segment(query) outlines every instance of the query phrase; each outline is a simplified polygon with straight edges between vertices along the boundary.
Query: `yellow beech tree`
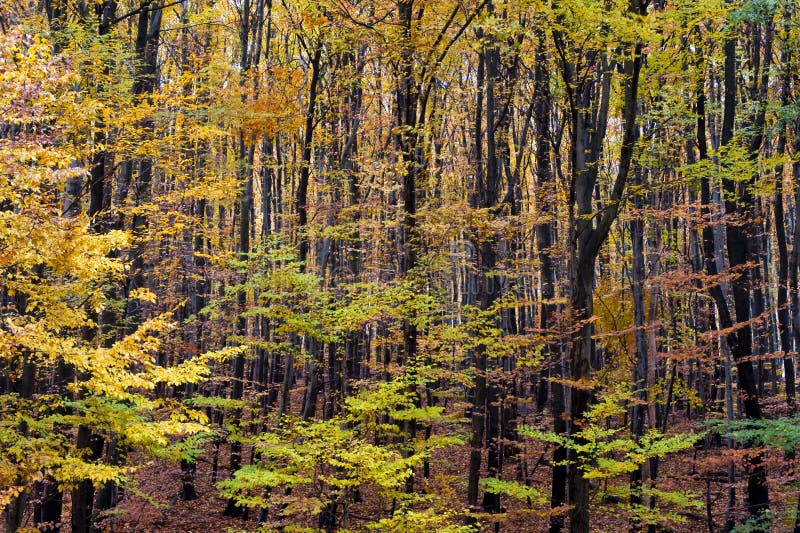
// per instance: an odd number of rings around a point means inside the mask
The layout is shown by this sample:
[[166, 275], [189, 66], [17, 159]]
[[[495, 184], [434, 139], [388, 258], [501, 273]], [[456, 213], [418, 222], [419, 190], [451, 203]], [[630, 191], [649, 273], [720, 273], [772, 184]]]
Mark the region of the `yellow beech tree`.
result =
[[[73, 205], [81, 199], [68, 193], [67, 183], [86, 174], [85, 161], [91, 160], [91, 146], [68, 142], [71, 136], [84, 134], [81, 121], [92, 104], [73, 88], [81, 81], [66, 57], [53, 54], [53, 44], [42, 36], [26, 34], [19, 26], [0, 34], [0, 109], [4, 121], [0, 127], [0, 308], [0, 498], [8, 531], [16, 531], [23, 523], [27, 502], [35, 494], [35, 522], [46, 522], [55, 528], [60, 518], [60, 491], [85, 481], [99, 487], [108, 482], [124, 483], [131, 467], [98, 462], [102, 450], [75, 447], [75, 428], [85, 427], [102, 443], [102, 436], [112, 435], [123, 446], [142, 449], [155, 454], [179, 457], [182, 449], [174, 446], [176, 437], [204, 431], [205, 416], [169, 399], [155, 399], [149, 394], [158, 384], [179, 385], [200, 380], [209, 374], [208, 361], [226, 357], [235, 350], [205, 354], [168, 368], [154, 364], [164, 336], [174, 327], [167, 316], [156, 316], [116, 342], [101, 342], [96, 317], [114, 303], [107, 298], [107, 287], [124, 276], [125, 264], [111, 253], [127, 245], [130, 239], [124, 231], [92, 232], [90, 219]], [[130, 296], [145, 301], [154, 301], [153, 293], [143, 289]]]

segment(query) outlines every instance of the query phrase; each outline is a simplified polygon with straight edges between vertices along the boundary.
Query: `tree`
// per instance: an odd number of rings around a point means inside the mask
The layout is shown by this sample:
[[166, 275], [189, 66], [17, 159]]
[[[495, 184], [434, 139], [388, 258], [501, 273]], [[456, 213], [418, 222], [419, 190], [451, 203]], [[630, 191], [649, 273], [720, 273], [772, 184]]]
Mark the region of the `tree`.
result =
[[[571, 241], [573, 258], [570, 304], [577, 327], [571, 343], [570, 361], [575, 385], [572, 389], [571, 416], [573, 431], [580, 426], [591, 402], [591, 367], [596, 364], [591, 321], [593, 310], [592, 297], [597, 257], [617, 215], [632, 163], [636, 139], [636, 123], [639, 77], [642, 64], [642, 42], [634, 35], [625, 42], [621, 59], [611, 58], [601, 42], [597, 49], [582, 50], [566, 44], [573, 37], [557, 30], [554, 34], [561, 61], [561, 72], [568, 99], [570, 119], [570, 159], [573, 176], [570, 192]], [[602, 211], [597, 212], [593, 204], [593, 194], [597, 185], [600, 161], [607, 129], [612, 68], [618, 62], [625, 77], [622, 116], [623, 134], [616, 178]], [[583, 459], [578, 456], [576, 466], [569, 473], [569, 494], [573, 509], [570, 515], [570, 531], [589, 531], [589, 483], [582, 473]], [[627, 21], [646, 14], [647, 4], [635, 1], [629, 4], [618, 20]], [[605, 13], [602, 7], [593, 5], [586, 17], [598, 17]], [[563, 21], [566, 12], [557, 12]]]

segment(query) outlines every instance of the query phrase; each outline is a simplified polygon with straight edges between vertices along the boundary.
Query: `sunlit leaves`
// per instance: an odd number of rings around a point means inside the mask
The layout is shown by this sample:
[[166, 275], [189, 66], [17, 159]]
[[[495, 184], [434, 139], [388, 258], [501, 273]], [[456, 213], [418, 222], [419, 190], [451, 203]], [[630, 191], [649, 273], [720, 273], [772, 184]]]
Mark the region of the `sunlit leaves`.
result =
[[[663, 496], [659, 501], [680, 508], [699, 506], [696, 495], [683, 492], [668, 491], [649, 486], [641, 488], [630, 487], [626, 485], [622, 488], [614, 484], [650, 460], [678, 453], [691, 447], [702, 437], [703, 433], [666, 435], [655, 429], [648, 430], [640, 439], [631, 436], [627, 427], [618, 425], [615, 421], [626, 415], [627, 403], [634, 400], [629, 392], [619, 390], [605, 393], [599, 401], [592, 405], [580, 428], [570, 436], [556, 434], [525, 426], [520, 428], [520, 433], [525, 436], [565, 447], [579, 458], [578, 466], [583, 472], [584, 478], [611, 482], [610, 494], [624, 493], [622, 507], [626, 506], [632, 490], [646, 491], [650, 494]], [[657, 522], [662, 524], [680, 518], [672, 514], [663, 512]], [[633, 515], [642, 516], [648, 509], [635, 507], [626, 507]]]
[[419, 511], [411, 509], [402, 508], [391, 517], [381, 519], [368, 525], [369, 530], [396, 533], [404, 533], [420, 531], [436, 531], [442, 533], [472, 533], [478, 530], [479, 525], [462, 525], [460, 516], [457, 512], [450, 510], [437, 510], [430, 508]]
[[496, 478], [485, 478], [481, 482], [487, 492], [495, 494], [503, 494], [531, 504], [544, 504], [547, 500], [545, 496], [538, 488], [523, 485], [515, 481], [509, 481]]
[[[348, 399], [344, 415], [327, 420], [307, 422], [289, 417], [282, 419], [279, 426], [268, 432], [258, 435], [251, 440], [260, 459], [258, 464], [240, 469], [232, 479], [218, 484], [224, 494], [236, 498], [240, 504], [248, 506], [262, 506], [268, 503], [263, 496], [265, 489], [311, 486], [315, 497], [305, 499], [306, 505], [293, 511], [318, 512], [328, 501], [343, 498], [363, 485], [370, 485], [387, 497], [397, 494], [414, 467], [420, 464], [432, 449], [463, 443], [457, 439], [434, 439], [421, 444], [413, 454], [404, 453], [399, 444], [375, 444], [376, 440], [400, 434], [399, 415], [411, 414], [432, 423], [442, 420], [441, 409], [414, 410], [413, 399], [403, 381], [395, 381]], [[282, 501], [280, 495], [269, 491], [265, 494], [276, 494], [273, 503]], [[393, 422], [382, 422], [388, 416]]]
[[[111, 482], [124, 482], [132, 469], [90, 459], [84, 450], [75, 447], [75, 429], [82, 425], [99, 435], [112, 436], [122, 445], [162, 456], [176, 455], [171, 444], [180, 437], [203, 432], [207, 421], [204, 414], [173, 401], [154, 399], [152, 393], [159, 384], [179, 385], [198, 382], [209, 374], [209, 364], [225, 360], [239, 349], [233, 347], [184, 359], [182, 363], [166, 368], [155, 364], [164, 339], [174, 328], [169, 315], [154, 316], [129, 334], [112, 339], [99, 326], [97, 317], [116, 306], [108, 287], [121, 281], [127, 267], [119, 252], [130, 244], [129, 234], [121, 230], [98, 232], [79, 208], [81, 200], [66, 185], [87, 179], [87, 166], [98, 147], [88, 143], [99, 115], [112, 122], [117, 116], [103, 96], [81, 93], [79, 86], [96, 73], [98, 80], [109, 73], [102, 69], [92, 72], [92, 62], [84, 54], [83, 79], [76, 76], [66, 55], [53, 54], [54, 44], [39, 35], [31, 38], [16, 27], [0, 33], [0, 83], [4, 84], [0, 103], [5, 129], [0, 145], [0, 282], [4, 305], [0, 319], [0, 360], [6, 376], [16, 384], [32, 373], [32, 379], [55, 376], [66, 385], [47, 393], [36, 389], [31, 393], [4, 392], [0, 399], [0, 485], [11, 488], [0, 493], [2, 507], [37, 481], [49, 476], [65, 489], [87, 480], [98, 486]], [[101, 54], [100, 65], [113, 39], [91, 38], [75, 26], [73, 38]], [[141, 289], [130, 292], [131, 298], [152, 304], [157, 300], [153, 292]]]

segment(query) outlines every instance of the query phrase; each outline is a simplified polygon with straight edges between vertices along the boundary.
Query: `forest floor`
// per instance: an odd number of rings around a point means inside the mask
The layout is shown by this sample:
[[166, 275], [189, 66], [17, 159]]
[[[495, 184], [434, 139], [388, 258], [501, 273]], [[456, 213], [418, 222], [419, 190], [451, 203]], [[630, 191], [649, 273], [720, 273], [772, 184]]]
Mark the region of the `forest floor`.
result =
[[[214, 487], [213, 449], [209, 448], [197, 463], [196, 487], [198, 500], [181, 501], [182, 474], [179, 465], [163, 460], [145, 460], [140, 457], [130, 457], [132, 465], [143, 459], [135, 473], [136, 489], [125, 491], [115, 513], [104, 522], [105, 530], [117, 533], [171, 532], [204, 533], [257, 531], [255, 510], [244, 518], [229, 518], [222, 515], [226, 502]], [[728, 468], [732, 458], [736, 464], [742, 464], [744, 450], [699, 446], [660, 461], [658, 468], [658, 488], [667, 491], [690, 491], [695, 494], [698, 506], [680, 509], [666, 504], [664, 512], [673, 511], [684, 523], [673, 522], [660, 531], [689, 532], [722, 531], [725, 524], [729, 495]], [[466, 476], [469, 448], [465, 446], [438, 451], [432, 458], [430, 479], [418, 478], [418, 486], [429, 492], [435, 491], [455, 511], [464, 510], [466, 498]], [[772, 451], [766, 455], [772, 510], [775, 516], [772, 532], [792, 531], [792, 511], [797, 505], [798, 492], [794, 484], [796, 480], [782, 453]], [[502, 503], [507, 512], [498, 521], [499, 529], [495, 529], [494, 522], [484, 520], [484, 531], [499, 531], [504, 533], [543, 532], [548, 530], [547, 502], [530, 505], [503, 496]], [[541, 487], [548, 499], [551, 471], [549, 460], [552, 450], [543, 445], [509, 459], [504, 469], [505, 479], [514, 479], [521, 470], [526, 470], [532, 487]], [[602, 500], [595, 496], [592, 502], [591, 520], [593, 532], [622, 532], [630, 530], [629, 504], [613, 496]], [[388, 516], [391, 510], [390, 504], [365, 489], [362, 502], [349, 506], [349, 531], [365, 531], [365, 523]], [[736, 516], [740, 522], [747, 517], [744, 505], [746, 478], [740, 470], [735, 475]], [[218, 449], [217, 480], [226, 479], [229, 450], [224, 445]], [[670, 422], [680, 432], [690, 432], [698, 429], [681, 417]], [[292, 524], [311, 527], [316, 525], [314, 516], [292, 516]], [[284, 525], [271, 514], [265, 526], [275, 528]], [[243, 455], [245, 462], [250, 458], [250, 450], [245, 448]], [[293, 495], [301, 499], [305, 496], [299, 491]], [[597, 488], [604, 489], [609, 487], [601, 482]], [[622, 476], [619, 481], [624, 485], [627, 480]], [[65, 517], [69, 511], [67, 501]]]
[[[119, 513], [106, 521], [106, 530], [121, 533], [175, 532], [198, 533], [253, 531], [257, 529], [254, 511], [246, 519], [225, 517], [221, 514], [226, 502], [213, 487], [210, 455], [198, 463], [196, 483], [198, 499], [191, 501], [181, 501], [181, 469], [168, 461], [156, 460], [139, 467], [136, 476], [138, 493], [127, 491], [117, 509]], [[659, 487], [663, 490], [691, 490], [703, 499], [710, 498], [714, 531], [721, 531], [724, 525], [729, 486], [719, 467], [728, 464], [727, 453], [718, 449], [709, 451], [699, 450], [690, 451], [663, 463], [659, 473]], [[506, 533], [545, 532], [548, 528], [548, 518], [541, 506], [532, 507], [504, 498], [503, 503], [508, 512], [499, 522], [499, 531]], [[797, 499], [797, 491], [786, 484], [787, 470], [782, 458], [772, 454], [769, 459], [770, 485], [773, 509], [778, 516], [787, 516], [786, 507]], [[594, 500], [592, 511], [592, 530], [599, 532], [625, 532], [630, 528], [625, 506], [614, 500], [603, 502]], [[387, 515], [387, 510], [367, 493], [362, 504], [353, 504], [350, 511], [350, 530], [363, 531], [366, 520], [376, 520]], [[433, 474], [428, 487], [444, 492], [449, 489], [453, 497], [460, 499], [462, 508], [466, 489], [465, 475]], [[673, 525], [663, 531], [690, 532], [709, 531], [707, 508], [692, 508], [684, 512], [685, 523]], [[540, 464], [532, 473], [532, 485], [549, 488], [551, 468]], [[736, 484], [737, 516], [743, 518], [744, 476], [739, 471]], [[465, 472], [469, 450], [465, 448], [455, 453], [451, 450], [448, 457], [465, 457], [463, 466], [450, 462], [448, 470]], [[773, 532], [792, 531], [790, 520], [784, 518], [773, 525]], [[221, 448], [219, 470], [221, 477], [226, 475], [225, 457], [227, 449]], [[702, 466], [711, 467], [712, 475], [706, 476], [701, 473]], [[306, 516], [303, 525], [313, 526], [312, 516]], [[485, 531], [495, 531], [493, 523], [486, 523]], [[281, 524], [273, 520], [267, 524], [275, 528]], [[453, 501], [454, 509], [458, 509], [459, 501]], [[295, 516], [292, 522], [297, 526], [299, 517]]]

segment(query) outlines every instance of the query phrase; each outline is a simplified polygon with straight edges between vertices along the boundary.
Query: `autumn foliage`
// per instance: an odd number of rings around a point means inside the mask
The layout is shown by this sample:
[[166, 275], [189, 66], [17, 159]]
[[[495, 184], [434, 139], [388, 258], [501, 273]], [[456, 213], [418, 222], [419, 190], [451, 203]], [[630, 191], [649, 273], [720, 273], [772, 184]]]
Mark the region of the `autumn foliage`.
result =
[[800, 336], [800, 145], [798, 8], [792, 0], [461, 1], [245, 0], [230, 2], [139, 0], [83, 2], [44, 0], [38, 3], [0, 1], [0, 503], [7, 532], [22, 531], [363, 531], [798, 531], [796, 349]]

